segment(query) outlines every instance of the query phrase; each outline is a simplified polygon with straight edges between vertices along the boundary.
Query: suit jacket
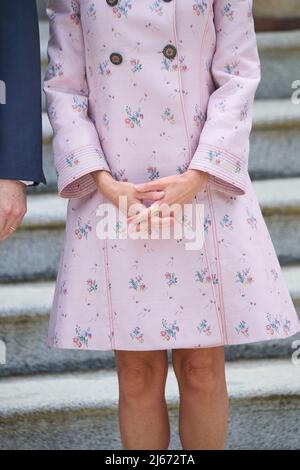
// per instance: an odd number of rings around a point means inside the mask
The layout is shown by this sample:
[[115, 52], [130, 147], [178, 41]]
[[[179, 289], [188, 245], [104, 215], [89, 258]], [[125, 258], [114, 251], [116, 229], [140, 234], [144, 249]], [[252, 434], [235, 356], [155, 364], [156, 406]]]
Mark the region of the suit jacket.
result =
[[0, 179], [28, 180], [36, 183], [45, 182], [42, 166], [42, 128], [41, 105], [41, 77], [38, 23], [35, 0], [6, 0], [1, 3], [0, 28], [0, 79], [6, 84], [6, 104], [0, 104]]

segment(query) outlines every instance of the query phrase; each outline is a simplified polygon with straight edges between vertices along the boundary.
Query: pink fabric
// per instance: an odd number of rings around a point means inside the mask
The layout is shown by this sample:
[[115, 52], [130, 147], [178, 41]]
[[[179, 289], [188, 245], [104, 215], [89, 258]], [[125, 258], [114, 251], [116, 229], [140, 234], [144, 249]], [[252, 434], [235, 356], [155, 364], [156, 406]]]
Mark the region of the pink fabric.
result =
[[[50, 19], [49, 65], [45, 82], [48, 111], [54, 131], [54, 153], [60, 196], [70, 198], [64, 252], [62, 256], [49, 330], [49, 345], [63, 348], [147, 350], [234, 344], [286, 337], [299, 331], [299, 321], [283, 278], [275, 252], [248, 175], [249, 135], [251, 130], [253, 99], [261, 75], [252, 15], [252, 2], [248, 0], [177, 0], [120, 0], [113, 8], [106, 1], [78, 0], [50, 0], [48, 12]], [[195, 201], [205, 205], [205, 244], [201, 251], [186, 251], [183, 240], [99, 240], [96, 235], [97, 207], [104, 199], [97, 190], [90, 173], [102, 169], [109, 170], [116, 179], [139, 183], [172, 174], [182, 173], [189, 168], [202, 170], [210, 174], [207, 190], [198, 194]], [[163, 50], [168, 43], [176, 47], [177, 55], [172, 60], [164, 57]], [[122, 54], [122, 63], [116, 66], [109, 60], [112, 52]]]

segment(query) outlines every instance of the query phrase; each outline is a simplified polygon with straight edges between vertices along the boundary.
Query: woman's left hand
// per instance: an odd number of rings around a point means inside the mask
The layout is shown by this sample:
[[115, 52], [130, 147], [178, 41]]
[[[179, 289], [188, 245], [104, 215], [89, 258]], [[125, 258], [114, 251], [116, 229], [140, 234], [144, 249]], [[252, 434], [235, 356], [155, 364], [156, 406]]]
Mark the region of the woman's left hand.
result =
[[174, 223], [174, 213], [173, 215], [167, 212], [167, 220], [163, 220], [163, 212], [160, 212], [156, 220], [150, 217], [154, 208], [159, 212], [159, 205], [170, 206], [177, 204], [182, 207], [186, 204], [191, 203], [195, 195], [200, 191], [205, 189], [209, 175], [208, 174], [199, 170], [191, 169], [180, 175], [174, 175], [158, 179], [154, 181], [136, 185], [134, 187], [139, 193], [147, 193], [150, 191], [164, 191], [165, 194], [163, 198], [156, 202], [146, 209], [138, 214], [128, 218], [128, 223], [140, 225], [151, 220], [152, 224], [162, 226], [166, 222]]

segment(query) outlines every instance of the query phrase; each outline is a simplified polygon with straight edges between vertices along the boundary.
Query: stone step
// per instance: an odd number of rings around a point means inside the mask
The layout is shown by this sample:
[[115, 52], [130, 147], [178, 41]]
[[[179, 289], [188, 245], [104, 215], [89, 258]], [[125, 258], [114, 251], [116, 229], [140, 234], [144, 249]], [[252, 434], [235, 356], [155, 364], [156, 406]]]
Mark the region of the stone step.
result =
[[249, 170], [252, 179], [282, 178], [300, 176], [300, 105], [293, 104], [290, 99], [274, 99], [272, 100], [256, 100], [254, 104], [253, 119], [253, 125], [250, 143]]
[[[6, 365], [0, 365], [0, 376], [46, 372], [57, 372], [68, 370], [110, 368], [114, 366], [113, 352], [107, 351], [83, 351], [56, 349], [49, 349], [46, 343], [49, 315], [54, 289], [54, 282], [33, 283], [0, 285], [0, 340], [6, 344]], [[290, 358], [292, 351], [292, 344], [295, 339], [300, 338], [300, 333], [297, 337], [289, 338], [283, 341], [271, 341], [226, 347], [226, 357], [229, 361], [240, 359], [267, 358]], [[295, 305], [300, 314], [300, 265], [293, 267], [285, 267], [284, 272], [287, 284], [292, 296]]]
[[[36, 450], [60, 450], [121, 449], [117, 415], [118, 397], [118, 384], [115, 370], [98, 371], [63, 374], [40, 375], [20, 378], [0, 378], [0, 448], [7, 450], [31, 449]], [[290, 360], [270, 360], [266, 361], [244, 361], [227, 363], [226, 372], [231, 407], [229, 433], [227, 448], [232, 449], [270, 450], [299, 449], [300, 405], [300, 365], [293, 364]], [[178, 413], [178, 388], [173, 370], [170, 366], [166, 387], [166, 397], [171, 425], [171, 440], [170, 449], [181, 450], [177, 429]]]
[[[51, 280], [55, 278], [61, 250], [63, 243], [65, 218], [67, 201], [51, 194], [29, 195], [28, 206], [28, 212], [22, 227], [15, 235], [0, 245], [0, 282], [22, 282], [32, 280]], [[300, 262], [300, 247], [298, 236], [300, 229], [300, 178], [286, 178], [269, 180], [255, 181], [254, 185], [272, 237], [278, 255], [282, 264], [290, 264]]]
[[261, 63], [262, 80], [257, 91], [257, 98], [261, 99], [284, 98], [289, 98], [294, 91], [292, 88], [293, 81], [298, 80], [299, 76], [300, 46], [300, 29], [289, 31], [261, 32], [257, 34], [258, 47]]
[[37, 5], [38, 15], [40, 20], [46, 20], [47, 18], [46, 11], [48, 0], [36, 0]]
[[6, 365], [0, 365], [0, 376], [56, 371], [103, 368], [110, 368], [114, 366], [114, 360], [111, 352], [66, 350], [51, 349], [46, 345], [49, 315], [54, 291], [54, 282], [40, 282], [34, 283], [0, 285], [0, 296], [1, 300], [0, 311], [0, 339], [6, 344]]
[[[262, 79], [257, 92], [257, 98], [261, 99], [284, 98], [290, 97], [292, 93], [292, 81], [299, 79], [300, 47], [300, 30], [294, 30], [290, 31], [257, 32], [257, 40], [261, 63], [262, 75]], [[40, 21], [41, 48], [42, 68], [42, 76], [44, 76], [47, 64], [47, 45], [49, 30], [47, 21]]]
[[281, 0], [254, 0], [253, 5], [253, 13], [256, 18], [271, 18], [269, 17], [278, 18], [289, 18], [293, 16], [300, 17], [299, 0], [288, 0], [284, 2]]
[[283, 2], [282, 0], [254, 0], [253, 5], [253, 10], [256, 30], [261, 30], [263, 31], [272, 30], [295, 29], [296, 27], [300, 28], [300, 9], [299, 0], [288, 0]]
[[65, 219], [66, 217], [66, 207], [67, 201], [62, 199], [55, 195], [48, 194], [28, 196], [28, 211], [22, 226], [13, 237], [0, 244], [0, 282], [21, 282], [31, 280], [53, 280], [56, 276], [58, 263], [63, 244]]
[[[257, 100], [254, 105], [254, 112], [253, 129], [251, 137], [251, 142], [249, 164], [249, 171], [252, 179], [260, 179], [290, 177], [300, 176], [300, 106], [292, 104], [291, 100], [285, 99], [280, 100]], [[48, 118], [44, 112], [43, 117], [44, 151], [44, 165], [48, 186], [41, 185], [37, 188], [30, 190], [31, 193], [42, 192], [51, 192], [56, 191], [56, 175], [53, 164], [53, 159], [51, 146], [52, 136], [52, 130]]]

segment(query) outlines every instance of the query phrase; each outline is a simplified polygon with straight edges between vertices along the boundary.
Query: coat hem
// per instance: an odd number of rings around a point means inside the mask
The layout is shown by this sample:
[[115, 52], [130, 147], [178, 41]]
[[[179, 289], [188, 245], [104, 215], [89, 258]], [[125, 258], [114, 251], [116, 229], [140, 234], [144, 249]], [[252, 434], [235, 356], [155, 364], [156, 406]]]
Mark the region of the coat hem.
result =
[[299, 328], [286, 336], [276, 337], [266, 337], [258, 339], [246, 341], [242, 341], [238, 339], [235, 341], [233, 340], [216, 343], [202, 345], [199, 343], [194, 345], [180, 344], [178, 343], [173, 345], [169, 344], [164, 347], [140, 348], [118, 347], [112, 348], [98, 347], [84, 348], [80, 349], [67, 345], [55, 345], [48, 341], [47, 344], [50, 349], [65, 349], [81, 351], [101, 351], [105, 352], [118, 350], [135, 351], [153, 351], [160, 350], [183, 349], [201, 349], [218, 347], [229, 346], [234, 346], [259, 343], [260, 342], [265, 342], [277, 340], [284, 340], [292, 337], [299, 333], [300, 333], [300, 325]]

